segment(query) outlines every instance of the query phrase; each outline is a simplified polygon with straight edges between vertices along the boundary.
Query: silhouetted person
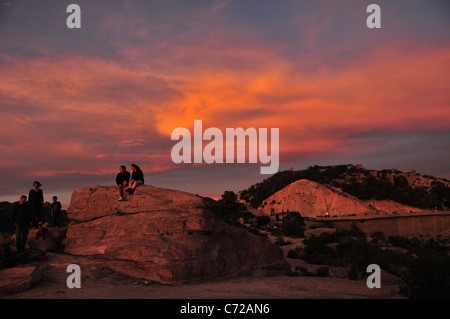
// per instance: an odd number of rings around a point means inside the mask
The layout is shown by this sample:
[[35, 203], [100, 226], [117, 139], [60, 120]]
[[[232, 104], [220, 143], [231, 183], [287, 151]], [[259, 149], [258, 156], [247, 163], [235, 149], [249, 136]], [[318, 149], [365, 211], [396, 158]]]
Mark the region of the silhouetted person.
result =
[[133, 172], [132, 171], [131, 179], [129, 183], [129, 187], [126, 191], [133, 195], [134, 191], [138, 185], [143, 185], [144, 183], [144, 176], [142, 171], [139, 167], [139, 166], [135, 164], [131, 164], [131, 166], [130, 166]]
[[127, 171], [125, 166], [123, 165], [119, 167], [120, 172], [116, 175], [117, 192], [119, 196], [119, 201], [123, 201], [123, 191], [127, 186], [130, 180], [130, 173]]
[[36, 229], [38, 225], [38, 223], [42, 221], [42, 211], [44, 203], [43, 192], [41, 188], [39, 187], [43, 185], [38, 181], [33, 182], [33, 189], [31, 189], [29, 193], [28, 200], [31, 205], [33, 214], [33, 224]]
[[48, 225], [46, 225], [41, 222], [39, 222], [39, 229], [36, 233], [36, 237], [35, 238], [36, 240], [40, 238], [41, 237], [45, 240], [47, 236], [48, 232], [48, 228], [46, 226]]
[[27, 196], [21, 195], [19, 203], [15, 204], [13, 208], [13, 221], [16, 227], [16, 244], [17, 252], [20, 252], [24, 250], [27, 241], [29, 229], [33, 219], [31, 205], [27, 201]]
[[51, 214], [53, 221], [54, 226], [56, 227], [60, 227], [61, 225], [61, 212], [62, 206], [60, 202], [58, 201], [57, 200], [57, 196], [53, 196], [52, 198], [51, 209]]

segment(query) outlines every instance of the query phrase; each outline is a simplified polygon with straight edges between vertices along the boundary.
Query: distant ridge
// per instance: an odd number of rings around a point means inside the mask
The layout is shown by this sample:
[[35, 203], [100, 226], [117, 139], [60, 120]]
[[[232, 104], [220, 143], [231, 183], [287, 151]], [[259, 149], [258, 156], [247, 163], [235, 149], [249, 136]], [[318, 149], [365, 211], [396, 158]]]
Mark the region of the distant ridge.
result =
[[240, 198], [256, 209], [267, 199], [274, 194], [294, 182], [303, 179], [329, 186], [363, 201], [372, 200], [388, 200], [413, 207], [424, 209], [448, 210], [450, 206], [450, 181], [444, 179], [426, 175], [421, 175], [414, 170], [405, 173], [396, 169], [371, 170], [364, 168], [362, 164], [355, 165], [348, 164], [332, 166], [312, 166], [305, 170], [289, 170], [279, 172], [261, 182], [251, 186], [247, 189], [240, 191]]
[[362, 200], [343, 192], [336, 188], [305, 179], [301, 179], [290, 184], [281, 190], [272, 195], [264, 201], [258, 209], [270, 216], [274, 213], [287, 212], [291, 211], [300, 212], [303, 217], [339, 217], [368, 215], [370, 216], [396, 213], [394, 214], [415, 213], [426, 213], [431, 211], [413, 207], [389, 200]]

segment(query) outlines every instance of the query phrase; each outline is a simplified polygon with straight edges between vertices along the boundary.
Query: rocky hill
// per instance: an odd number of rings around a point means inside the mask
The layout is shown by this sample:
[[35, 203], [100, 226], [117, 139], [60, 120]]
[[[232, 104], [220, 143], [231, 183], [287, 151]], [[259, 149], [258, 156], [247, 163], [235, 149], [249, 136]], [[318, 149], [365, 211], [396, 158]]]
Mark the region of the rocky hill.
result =
[[66, 235], [64, 253], [79, 256], [93, 256], [108, 261], [108, 267], [117, 272], [133, 277], [163, 283], [175, 283], [262, 271], [282, 272], [289, 269], [281, 250], [264, 237], [254, 235], [244, 229], [231, 226], [211, 212], [205, 199], [199, 196], [175, 190], [170, 190], [147, 185], [138, 187], [134, 194], [126, 196], [126, 201], [118, 202], [114, 186], [102, 186], [84, 187], [73, 192], [68, 214], [71, 221]]
[[421, 212], [425, 212], [425, 210], [405, 205], [389, 200], [361, 200], [344, 192], [340, 189], [308, 180], [304, 179], [292, 183], [281, 190], [270, 196], [261, 204], [260, 209], [268, 215], [281, 212], [294, 211], [300, 212], [303, 217], [319, 217], [328, 216], [341, 217], [351, 215], [371, 215], [383, 213], [390, 213], [394, 212], [398, 213]]
[[[303, 179], [312, 181], [325, 187], [321, 192], [330, 194], [334, 198], [336, 193], [348, 198], [352, 197], [362, 201], [376, 201], [375, 206], [382, 205], [383, 201], [390, 201], [421, 209], [449, 210], [450, 206], [450, 181], [426, 175], [420, 175], [416, 171], [402, 172], [396, 169], [374, 170], [369, 170], [360, 165], [354, 165], [326, 166], [313, 166], [305, 170], [295, 171], [291, 170], [279, 172], [271, 177], [240, 192], [240, 198], [255, 208], [259, 207], [265, 201], [270, 204], [273, 200], [268, 198], [292, 183]], [[324, 189], [331, 189], [331, 194]], [[316, 195], [319, 197], [324, 195]]]

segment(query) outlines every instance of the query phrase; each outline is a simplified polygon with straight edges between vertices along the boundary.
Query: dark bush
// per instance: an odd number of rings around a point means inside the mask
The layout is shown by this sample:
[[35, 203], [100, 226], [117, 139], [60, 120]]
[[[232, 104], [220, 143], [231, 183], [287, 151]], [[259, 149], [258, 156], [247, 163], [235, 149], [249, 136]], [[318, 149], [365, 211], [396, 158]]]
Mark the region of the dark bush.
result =
[[281, 236], [280, 236], [276, 239], [275, 244], [279, 246], [283, 246], [291, 244], [291, 242], [289, 241], [285, 241], [283, 237]]
[[372, 239], [373, 240], [377, 242], [380, 241], [385, 241], [385, 237], [383, 232], [373, 232], [370, 236]]
[[305, 224], [302, 217], [301, 216], [298, 212], [292, 212], [284, 217], [282, 222], [281, 225], [281, 230], [284, 235], [292, 237], [304, 237], [304, 230]]
[[334, 250], [327, 245], [328, 243], [325, 233], [323, 233], [319, 236], [315, 236], [313, 235], [307, 239], [302, 242], [306, 245], [305, 246], [303, 259], [307, 262], [312, 264], [331, 265], [335, 258], [335, 254]]
[[374, 263], [379, 264], [381, 252], [380, 247], [374, 243], [370, 243], [365, 239], [344, 238], [344, 239], [340, 241], [336, 248], [337, 261], [338, 265], [345, 267], [351, 267], [348, 275], [349, 279], [357, 279], [365, 274], [367, 266]]
[[266, 215], [264, 216], [258, 216], [257, 219], [257, 227], [259, 228], [263, 228], [270, 224], [270, 217]]
[[450, 257], [446, 252], [431, 250], [420, 255], [413, 261], [403, 277], [403, 280], [400, 292], [410, 298], [433, 299], [446, 299], [450, 298]]
[[404, 248], [405, 249], [409, 249], [411, 246], [411, 242], [408, 238], [399, 236], [389, 236], [387, 242], [392, 245], [396, 247]]
[[303, 257], [304, 253], [303, 249], [299, 247], [297, 247], [294, 249], [289, 250], [287, 254], [287, 258], [297, 259], [301, 259]]
[[230, 224], [236, 225], [240, 223], [237, 221], [241, 218], [244, 218], [244, 220], [248, 220], [248, 218], [254, 218], [255, 216], [249, 212], [244, 204], [237, 202], [237, 196], [234, 192], [230, 191], [225, 191], [222, 195], [221, 199], [217, 201], [210, 199], [207, 203], [210, 210], [218, 217]]
[[318, 267], [320, 268], [316, 269], [315, 273], [317, 277], [328, 277], [329, 275], [329, 268], [327, 267]]

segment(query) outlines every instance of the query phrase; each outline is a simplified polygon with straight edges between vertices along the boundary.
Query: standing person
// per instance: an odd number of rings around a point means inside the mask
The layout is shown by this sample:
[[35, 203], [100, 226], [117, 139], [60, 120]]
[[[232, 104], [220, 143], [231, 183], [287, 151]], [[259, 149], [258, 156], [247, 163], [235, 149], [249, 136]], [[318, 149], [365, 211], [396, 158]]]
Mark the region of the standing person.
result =
[[130, 180], [130, 173], [127, 171], [125, 166], [123, 165], [119, 167], [120, 172], [116, 175], [117, 192], [119, 196], [119, 201], [123, 201], [123, 191], [125, 187], [127, 187], [128, 184]]
[[13, 208], [13, 221], [16, 227], [16, 244], [17, 252], [20, 252], [24, 250], [27, 240], [28, 236], [29, 228], [32, 223], [33, 218], [31, 206], [27, 201], [27, 196], [21, 195], [19, 203], [15, 204]]
[[61, 212], [62, 206], [60, 202], [58, 201], [57, 200], [57, 196], [53, 196], [52, 198], [51, 209], [51, 214], [53, 222], [53, 225], [56, 227], [60, 227], [61, 225]]
[[130, 165], [132, 172], [131, 179], [129, 183], [129, 187], [126, 191], [131, 194], [135, 193], [134, 192], [134, 191], [138, 185], [143, 185], [144, 183], [144, 176], [142, 171], [139, 166], [135, 164], [131, 164], [131, 167]]
[[33, 215], [33, 225], [36, 229], [37, 227], [39, 222], [42, 222], [42, 211], [44, 204], [43, 190], [39, 187], [43, 185], [38, 181], [33, 182], [33, 189], [30, 190], [28, 198], [30, 204], [31, 204]]

